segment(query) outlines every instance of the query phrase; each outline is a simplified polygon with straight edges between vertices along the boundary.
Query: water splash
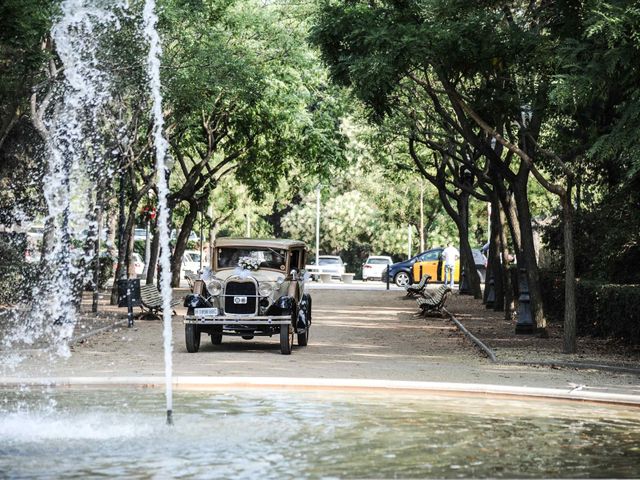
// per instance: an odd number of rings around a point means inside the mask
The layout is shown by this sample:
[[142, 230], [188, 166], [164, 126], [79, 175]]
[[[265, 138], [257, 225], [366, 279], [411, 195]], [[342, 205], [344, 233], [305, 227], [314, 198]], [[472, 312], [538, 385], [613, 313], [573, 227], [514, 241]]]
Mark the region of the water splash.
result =
[[159, 228], [161, 277], [160, 288], [163, 301], [163, 327], [166, 394], [167, 423], [172, 424], [172, 333], [171, 300], [172, 292], [170, 282], [171, 274], [169, 256], [169, 214], [167, 204], [168, 187], [167, 180], [168, 169], [167, 160], [168, 143], [163, 134], [164, 121], [162, 111], [162, 102], [160, 74], [160, 59], [162, 52], [159, 35], [156, 28], [158, 18], [155, 12], [155, 0], [146, 0], [143, 12], [144, 24], [144, 34], [149, 44], [149, 51], [147, 59], [147, 69], [153, 104], [152, 111], [154, 123], [153, 133], [154, 145], [156, 152], [156, 165], [159, 207], [158, 228]]
[[70, 353], [67, 340], [72, 336], [75, 325], [79, 291], [81, 292], [87, 273], [83, 266], [91, 261], [93, 253], [85, 248], [94, 238], [97, 227], [94, 210], [96, 203], [97, 186], [108, 173], [103, 160], [100, 138], [100, 123], [111, 96], [111, 74], [100, 59], [101, 42], [105, 33], [120, 28], [117, 12], [127, 6], [125, 1], [104, 2], [105, 8], [98, 2], [87, 0], [64, 0], [60, 6], [60, 15], [50, 31], [58, 57], [62, 64], [62, 80], [54, 79], [50, 90], [42, 102], [47, 160], [47, 169], [43, 189], [47, 210], [45, 221], [51, 232], [50, 248], [43, 259], [41, 276], [33, 289], [33, 301], [17, 306], [12, 315], [13, 331], [2, 340], [8, 351], [15, 344], [46, 346], [52, 355], [68, 357]]

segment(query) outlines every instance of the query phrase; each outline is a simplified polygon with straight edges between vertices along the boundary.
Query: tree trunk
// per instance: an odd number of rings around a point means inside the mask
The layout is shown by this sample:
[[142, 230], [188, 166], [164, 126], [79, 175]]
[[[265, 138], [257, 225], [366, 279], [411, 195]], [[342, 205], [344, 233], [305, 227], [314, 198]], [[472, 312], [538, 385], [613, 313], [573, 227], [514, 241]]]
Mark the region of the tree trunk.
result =
[[475, 264], [469, 239], [468, 218], [469, 198], [468, 194], [461, 194], [458, 199], [457, 203], [458, 209], [458, 220], [457, 224], [459, 233], [460, 257], [460, 262], [461, 268], [464, 268], [465, 277], [472, 294], [477, 299], [482, 299], [482, 293], [479, 276]]
[[153, 237], [152, 241], [149, 261], [149, 265], [146, 276], [146, 284], [153, 284], [156, 272], [156, 267], [158, 262], [159, 252], [159, 234], [156, 222], [152, 226], [151, 230], [153, 233]]
[[503, 282], [505, 319], [510, 321], [512, 319], [515, 308], [515, 302], [513, 286], [511, 280], [510, 265], [511, 261], [510, 256], [509, 247], [506, 234], [507, 221], [504, 213], [501, 209], [499, 218], [502, 226], [500, 236], [500, 252], [502, 261], [501, 264], [501, 273]]
[[130, 205], [128, 216], [122, 233], [122, 237], [118, 249], [118, 259], [114, 282], [112, 289], [110, 302], [112, 306], [118, 304], [118, 288], [117, 284], [119, 279], [123, 277], [128, 279], [129, 275], [129, 247], [135, 226], [135, 214], [137, 207], [137, 202], [135, 202]]
[[527, 183], [528, 176], [523, 180], [514, 181], [512, 185], [516, 202], [521, 235], [521, 254], [518, 258], [518, 268], [526, 268], [532, 314], [534, 322], [539, 330], [546, 330], [546, 321], [539, 281], [539, 275], [533, 237], [532, 221], [527, 192]]
[[179, 287], [180, 281], [180, 276], [181, 268], [184, 252], [186, 248], [189, 236], [195, 223], [199, 209], [199, 204], [195, 201], [189, 201], [189, 210], [185, 218], [178, 235], [171, 260], [171, 287]]
[[575, 353], [576, 349], [576, 290], [575, 267], [573, 236], [573, 208], [571, 202], [571, 184], [569, 181], [566, 194], [561, 196], [561, 200], [563, 209], [564, 231], [565, 280], [565, 292], [564, 335], [564, 353]]
[[493, 278], [495, 299], [493, 307], [494, 311], [503, 311], [504, 307], [504, 295], [502, 265], [500, 259], [501, 231], [502, 227], [500, 220], [500, 205], [497, 198], [492, 198], [491, 205], [491, 219], [489, 247], [489, 253], [487, 275], [485, 282], [485, 299], [491, 277]]

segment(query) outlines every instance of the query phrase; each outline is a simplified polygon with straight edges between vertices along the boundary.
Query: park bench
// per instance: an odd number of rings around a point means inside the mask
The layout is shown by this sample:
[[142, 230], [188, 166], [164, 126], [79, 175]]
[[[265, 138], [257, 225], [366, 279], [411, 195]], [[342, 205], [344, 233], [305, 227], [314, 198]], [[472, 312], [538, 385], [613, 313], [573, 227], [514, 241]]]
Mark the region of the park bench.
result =
[[425, 273], [418, 284], [410, 285], [405, 287], [407, 297], [418, 296], [423, 297], [429, 280], [431, 279], [431, 276]]
[[426, 316], [427, 314], [434, 313], [441, 314], [448, 297], [451, 293], [451, 289], [444, 285], [432, 292], [428, 292], [425, 288], [423, 296], [417, 299], [417, 303], [421, 311], [422, 315]]
[[[140, 287], [141, 307], [143, 313], [140, 318], [145, 319], [159, 319], [160, 315], [163, 310], [163, 301], [159, 291], [154, 284], [148, 284]], [[174, 316], [176, 314], [174, 307], [181, 303], [177, 300], [172, 300], [170, 305]]]

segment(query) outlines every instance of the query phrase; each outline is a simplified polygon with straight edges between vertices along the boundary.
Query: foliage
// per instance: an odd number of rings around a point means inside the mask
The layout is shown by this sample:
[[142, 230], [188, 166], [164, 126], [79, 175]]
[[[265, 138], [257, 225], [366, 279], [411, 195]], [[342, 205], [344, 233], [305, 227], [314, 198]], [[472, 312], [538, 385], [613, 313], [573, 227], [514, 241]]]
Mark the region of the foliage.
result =
[[[577, 216], [575, 232], [576, 254], [576, 277], [585, 278], [614, 283], [633, 284], [640, 284], [640, 272], [638, 268], [640, 262], [640, 175], [603, 197], [601, 201], [584, 207]], [[548, 227], [545, 231], [546, 242], [552, 250], [563, 254], [562, 232], [563, 224], [555, 224]]]
[[[577, 283], [577, 290], [576, 309], [578, 333], [582, 335], [591, 335], [601, 337], [611, 337], [619, 339], [633, 345], [640, 345], [640, 290], [639, 285], [616, 285], [584, 280]], [[558, 322], [564, 314], [564, 283], [559, 272], [543, 271], [542, 282], [546, 311]]]
[[0, 235], [0, 265], [2, 268], [2, 275], [0, 275], [0, 304], [4, 304], [13, 305], [29, 299], [38, 273], [37, 264], [29, 264], [25, 260], [26, 239], [19, 235], [5, 234]]

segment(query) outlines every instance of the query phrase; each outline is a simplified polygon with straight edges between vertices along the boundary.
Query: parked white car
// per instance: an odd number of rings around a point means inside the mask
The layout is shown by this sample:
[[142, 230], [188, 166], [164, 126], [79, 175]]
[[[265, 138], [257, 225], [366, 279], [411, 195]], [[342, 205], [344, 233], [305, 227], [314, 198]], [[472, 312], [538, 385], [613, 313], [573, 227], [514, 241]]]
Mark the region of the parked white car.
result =
[[339, 256], [321, 255], [319, 257], [319, 261], [305, 266], [306, 272], [313, 276], [315, 280], [318, 279], [320, 274], [326, 273], [331, 275], [332, 278], [340, 278], [345, 272], [346, 265]]
[[388, 256], [369, 256], [363, 265], [362, 274], [363, 281], [366, 281], [374, 279], [377, 280], [381, 280], [384, 272], [385, 272], [389, 265], [393, 263], [392, 257]]
[[[187, 272], [194, 273], [194, 274], [199, 273], [201, 269], [200, 254], [200, 250], [185, 250], [183, 257], [181, 270], [182, 270], [180, 277], [183, 278]], [[208, 257], [207, 259], [206, 254], [202, 262], [202, 268], [209, 265]]]
[[144, 271], [145, 264], [140, 254], [134, 252], [132, 255], [132, 264], [134, 272], [134, 277], [138, 277], [142, 275]]

